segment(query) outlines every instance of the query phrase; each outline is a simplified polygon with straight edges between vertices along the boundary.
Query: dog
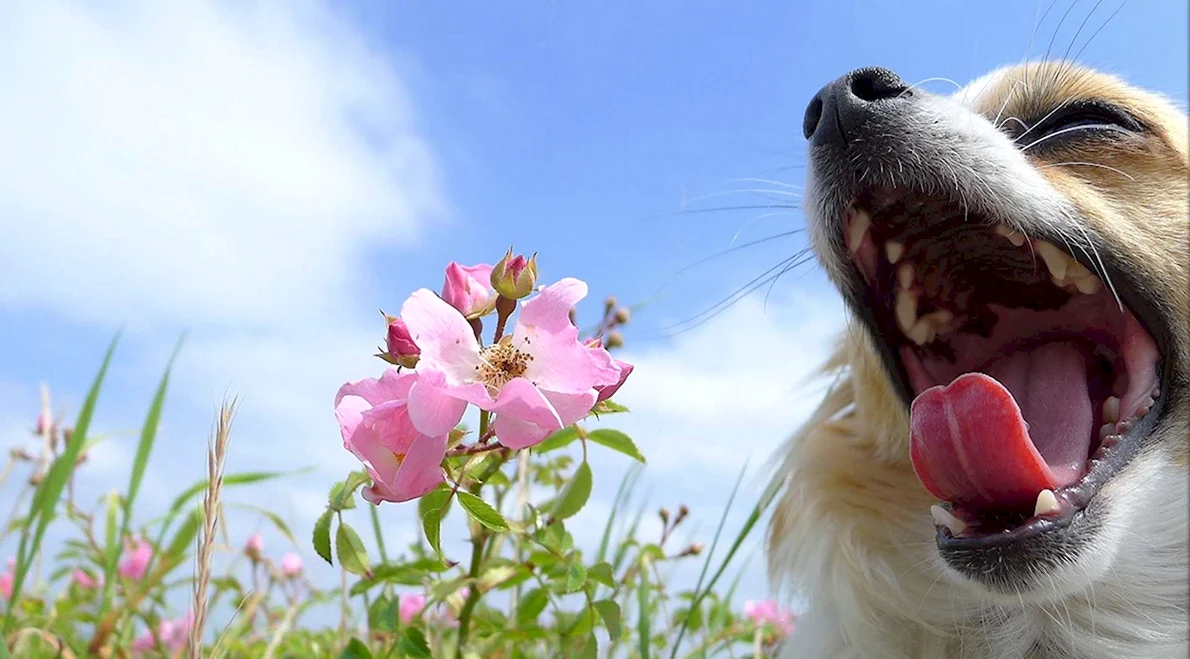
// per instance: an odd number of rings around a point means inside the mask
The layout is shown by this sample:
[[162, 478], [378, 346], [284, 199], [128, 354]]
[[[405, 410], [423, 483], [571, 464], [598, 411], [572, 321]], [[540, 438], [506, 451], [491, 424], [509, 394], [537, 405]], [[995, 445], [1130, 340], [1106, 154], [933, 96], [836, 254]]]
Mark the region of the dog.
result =
[[1066, 61], [1038, 61], [998, 69], [948, 96], [925, 93], [884, 68], [859, 68], [826, 85], [810, 102], [802, 127], [809, 144], [805, 210], [810, 243], [821, 265], [846, 302], [849, 322], [824, 370], [835, 378], [815, 413], [783, 448], [766, 544], [771, 579], [810, 602], [780, 654], [783, 658], [1186, 658], [1190, 591], [1188, 528], [1190, 445], [1190, 174], [1186, 113], [1166, 99], [1109, 75]]

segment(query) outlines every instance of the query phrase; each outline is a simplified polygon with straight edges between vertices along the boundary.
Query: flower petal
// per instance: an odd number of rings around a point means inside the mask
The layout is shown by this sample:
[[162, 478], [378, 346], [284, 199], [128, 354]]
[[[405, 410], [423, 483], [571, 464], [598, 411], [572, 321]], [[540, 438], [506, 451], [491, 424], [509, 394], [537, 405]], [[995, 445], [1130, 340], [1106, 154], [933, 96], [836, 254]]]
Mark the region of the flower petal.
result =
[[613, 359], [614, 364], [620, 369], [620, 373], [618, 381], [614, 384], [609, 386], [597, 386], [596, 389], [598, 393], [597, 402], [608, 400], [617, 393], [633, 370], [633, 365], [622, 361]]
[[588, 294], [588, 287], [586, 283], [575, 278], [565, 278], [542, 289], [540, 293], [522, 304], [518, 323], [534, 327], [547, 333], [558, 333], [574, 326], [569, 317], [570, 310]]
[[474, 378], [477, 366], [481, 364], [479, 343], [471, 326], [459, 311], [429, 290], [421, 289], [412, 294], [403, 305], [401, 316], [421, 351], [418, 369], [436, 370], [444, 373], [451, 384], [465, 383]]
[[458, 425], [467, 407], [467, 400], [451, 396], [432, 384], [429, 379], [419, 379], [410, 390], [409, 405], [409, 417], [414, 427], [421, 433], [433, 436], [446, 435]]
[[417, 376], [413, 373], [401, 373], [395, 368], [389, 368], [378, 378], [367, 378], [346, 383], [340, 387], [335, 398], [335, 407], [339, 406], [340, 402], [347, 396], [353, 396], [361, 398], [372, 405], [376, 405], [386, 401], [407, 398], [409, 389]]
[[549, 423], [544, 424], [506, 413], [498, 414], [493, 422], [493, 427], [502, 445], [515, 450], [531, 447], [539, 443], [555, 432], [585, 417], [595, 403], [596, 393], [592, 390], [585, 394], [562, 394], [550, 392], [540, 392], [549, 401], [557, 416], [557, 422], [551, 419]]
[[414, 442], [397, 472], [392, 493], [394, 502], [401, 502], [420, 497], [431, 491], [446, 479], [440, 466], [447, 448], [447, 435], [435, 436], [420, 435]]
[[491, 412], [557, 430], [564, 426], [550, 402], [540, 390], [525, 378], [514, 378], [503, 387], [493, 404], [486, 409]]

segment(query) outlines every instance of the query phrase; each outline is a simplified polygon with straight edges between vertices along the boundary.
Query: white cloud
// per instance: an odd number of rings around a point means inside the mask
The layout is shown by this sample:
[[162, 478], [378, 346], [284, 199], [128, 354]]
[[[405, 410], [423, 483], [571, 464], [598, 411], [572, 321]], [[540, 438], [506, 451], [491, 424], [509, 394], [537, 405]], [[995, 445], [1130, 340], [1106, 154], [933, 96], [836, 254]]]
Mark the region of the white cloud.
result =
[[63, 312], [86, 321], [274, 324], [297, 317], [321, 315], [359, 275], [357, 264], [366, 247], [410, 243], [420, 223], [442, 211], [431, 153], [414, 129], [413, 111], [399, 80], [384, 58], [338, 17], [314, 3], [159, 3], [135, 0], [117, 5], [61, 2], [7, 3], [0, 10], [0, 85], [5, 91], [0, 124], [0, 300]]

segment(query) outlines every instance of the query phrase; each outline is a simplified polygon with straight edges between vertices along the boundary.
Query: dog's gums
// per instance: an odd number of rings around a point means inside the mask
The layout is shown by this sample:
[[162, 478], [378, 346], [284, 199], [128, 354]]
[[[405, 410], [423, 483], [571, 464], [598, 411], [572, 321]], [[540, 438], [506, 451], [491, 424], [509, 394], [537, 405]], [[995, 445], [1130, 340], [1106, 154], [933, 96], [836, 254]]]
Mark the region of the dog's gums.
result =
[[1151, 336], [1097, 274], [1103, 268], [1092, 260], [1090, 268], [1048, 241], [1027, 238], [1014, 229], [969, 215], [960, 204], [897, 190], [881, 190], [858, 197], [843, 218], [844, 241], [868, 290], [882, 339], [899, 358], [914, 397], [910, 412], [912, 464], [925, 489], [943, 502], [930, 510], [944, 542], [957, 538], [984, 544], [1013, 541], [1068, 522], [1122, 463], [1108, 459], [1120, 442], [1137, 440], [1127, 432], [1152, 409], [1157, 395], [1158, 350]]

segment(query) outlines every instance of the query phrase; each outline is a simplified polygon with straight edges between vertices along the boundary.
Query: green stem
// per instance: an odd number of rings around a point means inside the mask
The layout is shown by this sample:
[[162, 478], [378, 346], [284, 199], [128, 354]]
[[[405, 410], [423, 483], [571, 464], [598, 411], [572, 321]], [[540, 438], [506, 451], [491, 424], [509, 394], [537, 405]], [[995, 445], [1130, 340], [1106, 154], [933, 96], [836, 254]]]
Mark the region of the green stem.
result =
[[[473, 583], [459, 615], [459, 629], [456, 658], [462, 659], [468, 638], [472, 613], [482, 595], [474, 582], [478, 579], [483, 560], [485, 547], [488, 536], [484, 528], [476, 522], [471, 521], [471, 542], [472, 548], [468, 576]], [[478, 496], [484, 482], [501, 468], [509, 458], [511, 452], [505, 450], [467, 487], [470, 493]], [[488, 411], [480, 411], [479, 433], [481, 437], [487, 431], [490, 417]]]
[[375, 535], [379, 553], [382, 562], [387, 563], [388, 559], [386, 548], [381, 529], [380, 522], [377, 510], [377, 506], [368, 506], [370, 514], [373, 530]]

